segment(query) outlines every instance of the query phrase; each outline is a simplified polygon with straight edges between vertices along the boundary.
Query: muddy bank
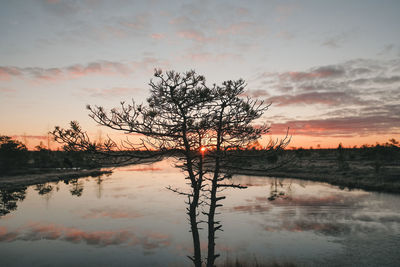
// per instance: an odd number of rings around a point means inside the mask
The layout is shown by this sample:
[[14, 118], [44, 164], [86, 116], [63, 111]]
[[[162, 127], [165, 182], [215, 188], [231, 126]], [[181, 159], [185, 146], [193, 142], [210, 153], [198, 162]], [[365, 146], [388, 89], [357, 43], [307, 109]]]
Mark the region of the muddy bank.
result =
[[17, 175], [7, 176], [0, 176], [0, 188], [5, 188], [26, 186], [44, 183], [49, 182], [53, 182], [63, 180], [69, 180], [89, 176], [94, 177], [106, 174], [112, 173], [112, 170], [93, 169], [87, 170], [75, 170], [67, 169], [61, 170], [48, 170], [47, 172], [35, 173], [30, 173]]
[[16, 170], [11, 174], [2, 175], [0, 172], [0, 188], [9, 188], [33, 185], [38, 184], [63, 180], [69, 181], [68, 180], [91, 176], [91, 177], [95, 177], [106, 174], [111, 174], [113, 169], [117, 167], [140, 164], [150, 164], [163, 159], [159, 157], [153, 157], [155, 158], [135, 159], [129, 159], [131, 160], [112, 164], [108, 163], [103, 163], [101, 167], [89, 169], [87, 168], [41, 168], [21, 170]]

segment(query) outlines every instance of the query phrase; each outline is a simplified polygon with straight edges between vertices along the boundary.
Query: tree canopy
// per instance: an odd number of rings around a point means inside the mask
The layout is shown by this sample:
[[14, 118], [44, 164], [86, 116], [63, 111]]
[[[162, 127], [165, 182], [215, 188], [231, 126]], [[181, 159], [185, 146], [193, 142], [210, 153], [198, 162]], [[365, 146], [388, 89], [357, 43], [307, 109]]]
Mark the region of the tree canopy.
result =
[[0, 171], [5, 173], [13, 169], [26, 167], [27, 161], [27, 149], [25, 145], [19, 141], [15, 140], [8, 136], [4, 136], [0, 135]]

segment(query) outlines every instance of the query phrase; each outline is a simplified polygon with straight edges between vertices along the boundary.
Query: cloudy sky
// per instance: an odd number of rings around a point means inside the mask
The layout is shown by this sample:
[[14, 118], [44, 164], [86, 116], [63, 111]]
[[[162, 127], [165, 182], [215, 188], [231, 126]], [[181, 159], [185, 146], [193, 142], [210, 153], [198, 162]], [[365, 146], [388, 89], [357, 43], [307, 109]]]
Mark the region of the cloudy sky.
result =
[[145, 101], [149, 88], [148, 84], [154, 68], [171, 69], [181, 72], [192, 69], [206, 76], [208, 84], [219, 83], [224, 80], [244, 78], [247, 82], [247, 95], [273, 103], [262, 119], [271, 123], [271, 133], [281, 135], [289, 125], [293, 138], [292, 146], [336, 147], [339, 142], [348, 145], [372, 144], [394, 138], [400, 139], [400, 13], [400, 0], [345, 0], [329, 1], [315, 0], [293, 1], [276, 0], [252, 1], [189, 1], [69, 0], [38, 0], [16, 1], [0, 0], [0, 134], [23, 138], [31, 146], [47, 139], [46, 133], [56, 125], [65, 126], [72, 120], [77, 120], [94, 136], [109, 132], [97, 126], [87, 115], [86, 104], [101, 105], [111, 108], [117, 106], [121, 100]]

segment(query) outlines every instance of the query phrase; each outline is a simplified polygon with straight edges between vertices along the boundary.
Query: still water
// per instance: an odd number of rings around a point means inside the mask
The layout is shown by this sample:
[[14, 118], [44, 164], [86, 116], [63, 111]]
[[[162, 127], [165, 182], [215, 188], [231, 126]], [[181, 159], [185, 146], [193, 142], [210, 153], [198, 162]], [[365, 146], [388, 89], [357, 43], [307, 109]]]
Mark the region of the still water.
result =
[[[192, 255], [193, 247], [184, 195], [179, 195], [167, 189], [168, 186], [190, 191], [184, 179], [185, 175], [173, 166], [172, 159], [156, 163], [130, 166], [118, 168], [109, 176], [83, 178], [67, 183], [62, 182], [31, 186], [21, 193], [26, 197], [10, 206], [10, 212], [0, 217], [0, 266], [192, 266], [187, 256]], [[219, 194], [227, 196], [217, 216], [223, 226], [223, 231], [217, 232], [216, 251], [222, 255], [215, 263], [224, 263], [227, 258], [249, 263], [278, 262], [293, 263], [300, 266], [400, 266], [400, 195], [366, 192], [361, 190], [347, 191], [327, 184], [300, 180], [238, 175], [231, 178], [236, 182], [249, 187], [245, 189], [228, 189]], [[203, 256], [206, 256], [206, 224], [201, 232]]]

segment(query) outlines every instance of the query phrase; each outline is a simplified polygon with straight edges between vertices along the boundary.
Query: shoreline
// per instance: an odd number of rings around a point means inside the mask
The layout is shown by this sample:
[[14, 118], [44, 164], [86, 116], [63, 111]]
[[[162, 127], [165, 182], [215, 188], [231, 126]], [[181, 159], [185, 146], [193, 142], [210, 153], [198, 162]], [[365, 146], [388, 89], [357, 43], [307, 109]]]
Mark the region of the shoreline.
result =
[[89, 169], [58, 169], [54, 168], [50, 169], [29, 169], [19, 173], [10, 174], [2, 176], [0, 174], [0, 189], [5, 188], [10, 188], [23, 187], [50, 182], [54, 182], [66, 180], [68, 181], [74, 179], [88, 177], [94, 177], [113, 173], [112, 169], [119, 167], [131, 165], [143, 164], [147, 164], [154, 163], [160, 160], [157, 158], [149, 158], [147, 159], [142, 159], [138, 161], [133, 160], [133, 161], [121, 164], [106, 165], [106, 163], [100, 167], [93, 168]]
[[[379, 177], [372, 175], [370, 171], [359, 169], [358, 170], [342, 171], [324, 168], [320, 166], [312, 168], [309, 166], [289, 166], [271, 170], [256, 169], [261, 165], [256, 165], [252, 168], [230, 170], [229, 172], [234, 175], [264, 176], [291, 179], [289, 178], [328, 183], [332, 185], [337, 186], [341, 189], [360, 189], [368, 191], [390, 193], [400, 194], [400, 178], [396, 175], [389, 177], [382, 175]], [[24, 173], [13, 175], [0, 176], [0, 188], [11, 188], [29, 186], [49, 182], [53, 182], [65, 180], [69, 180], [91, 176], [93, 177], [112, 173], [112, 168], [129, 165], [146, 164], [158, 161], [153, 159], [149, 159], [141, 162], [134, 162], [130, 164], [125, 164], [113, 166], [107, 166], [90, 169], [54, 169], [48, 170], [44, 169], [28, 170]]]
[[231, 173], [235, 175], [264, 176], [291, 179], [290, 178], [311, 181], [322, 182], [337, 186], [341, 189], [360, 189], [372, 192], [389, 193], [400, 194], [400, 181], [398, 182], [385, 181], [385, 178], [381, 179], [362, 176], [362, 172], [358, 175], [350, 174], [341, 174], [343, 173], [335, 174], [325, 173], [311, 172], [303, 171], [298, 169], [289, 171], [279, 170], [266, 171], [264, 170], [251, 170], [248, 169], [244, 170], [236, 170]]
[[4, 176], [0, 176], [0, 188], [7, 188], [24, 187], [39, 184], [50, 182], [55, 182], [63, 180], [69, 180], [86, 177], [94, 177], [106, 174], [112, 173], [112, 170], [104, 170], [98, 168], [94, 169], [90, 169], [70, 170], [52, 170], [47, 172], [37, 173], [29, 173], [17, 175]]

